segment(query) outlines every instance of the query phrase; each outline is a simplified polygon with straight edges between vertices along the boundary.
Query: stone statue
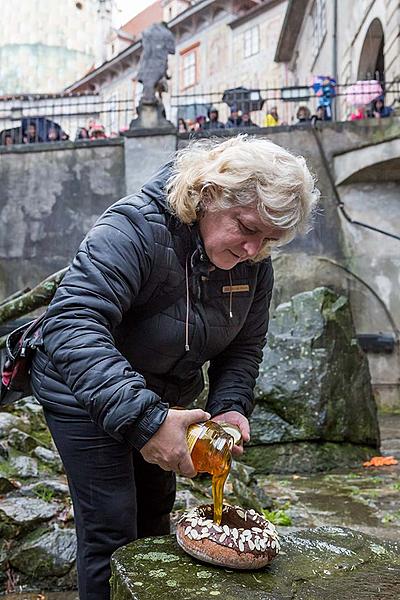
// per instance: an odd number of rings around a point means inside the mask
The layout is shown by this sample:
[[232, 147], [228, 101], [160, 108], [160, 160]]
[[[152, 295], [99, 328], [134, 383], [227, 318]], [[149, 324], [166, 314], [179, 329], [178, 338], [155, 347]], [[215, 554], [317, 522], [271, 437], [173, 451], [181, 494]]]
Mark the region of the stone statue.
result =
[[161, 92], [165, 91], [167, 75], [168, 57], [169, 54], [175, 54], [175, 39], [172, 33], [164, 23], [158, 23], [152, 25], [143, 32], [142, 37], [142, 46], [143, 48], [139, 64], [139, 70], [137, 78], [143, 85], [143, 92], [141, 100], [146, 103], [152, 103], [156, 101], [155, 91], [159, 91], [159, 99], [161, 99]]
[[164, 23], [158, 23], [152, 25], [143, 32], [142, 37], [142, 52], [139, 64], [139, 68], [137, 80], [143, 84], [143, 93], [137, 108], [138, 118], [133, 120], [130, 125], [130, 129], [156, 128], [163, 127], [173, 128], [173, 124], [166, 120], [164, 106], [162, 100], [162, 93], [168, 90], [167, 81], [168, 77], [167, 73], [168, 59], [168, 54], [175, 54], [175, 39], [172, 33]]

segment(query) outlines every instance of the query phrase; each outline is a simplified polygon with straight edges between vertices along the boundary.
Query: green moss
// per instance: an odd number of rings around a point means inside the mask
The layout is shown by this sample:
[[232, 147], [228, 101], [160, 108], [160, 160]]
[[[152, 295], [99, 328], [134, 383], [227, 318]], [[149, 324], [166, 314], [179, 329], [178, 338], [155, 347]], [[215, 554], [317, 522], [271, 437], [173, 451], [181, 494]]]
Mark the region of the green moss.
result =
[[271, 522], [276, 525], [283, 526], [292, 526], [292, 521], [290, 515], [288, 515], [284, 509], [280, 509], [274, 510], [269, 511], [264, 509], [262, 512], [265, 518]]
[[52, 449], [52, 438], [50, 432], [46, 429], [44, 429], [39, 431], [35, 431], [34, 436], [38, 441], [40, 445], [50, 449]]
[[42, 500], [46, 502], [52, 502], [55, 496], [55, 494], [54, 490], [50, 488], [43, 484], [40, 484], [34, 488], [33, 493], [35, 496]]
[[[387, 542], [347, 529], [335, 527], [302, 530], [285, 536], [281, 535], [282, 554], [267, 567], [257, 571], [236, 571], [205, 564], [191, 558], [177, 546], [174, 536], [165, 537], [164, 555], [176, 559], [164, 563], [163, 567], [149, 570], [149, 560], [143, 559], [146, 555], [154, 553], [154, 547], [150, 538], [132, 543], [117, 551], [112, 558], [112, 600], [166, 600], [172, 597], [176, 600], [191, 600], [198, 598], [220, 597], [226, 600], [276, 600], [284, 598], [322, 600], [329, 598], [345, 600], [354, 600], [355, 578], [362, 582], [364, 590], [368, 590], [368, 600], [377, 600], [381, 598], [374, 587], [378, 576], [379, 585], [383, 586], [387, 597], [394, 598], [400, 596], [400, 545]], [[163, 576], [152, 577], [151, 573], [163, 572]]]

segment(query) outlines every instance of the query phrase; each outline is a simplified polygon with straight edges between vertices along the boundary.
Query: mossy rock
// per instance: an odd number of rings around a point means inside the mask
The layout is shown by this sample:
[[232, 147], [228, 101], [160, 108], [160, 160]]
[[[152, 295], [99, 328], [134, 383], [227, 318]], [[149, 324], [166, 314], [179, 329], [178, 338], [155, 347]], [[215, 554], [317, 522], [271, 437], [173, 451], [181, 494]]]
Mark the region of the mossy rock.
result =
[[176, 600], [187, 600], [219, 597], [223, 600], [336, 600], [392, 600], [400, 595], [400, 545], [380, 540], [348, 529], [322, 527], [304, 530], [285, 536], [281, 536], [282, 552], [267, 568], [256, 571], [239, 572], [211, 566], [194, 560], [180, 549], [173, 536], [168, 536], [139, 540], [118, 550], [112, 557], [111, 600], [166, 600], [172, 597]]
[[[357, 454], [353, 446], [370, 447], [375, 449], [379, 448], [379, 431], [376, 406], [373, 397], [367, 358], [358, 345], [349, 305], [347, 299], [324, 287], [292, 296], [291, 300], [277, 307], [271, 320], [268, 339], [255, 388], [256, 407], [251, 418], [251, 436], [250, 446], [270, 448], [273, 444], [316, 443], [308, 448], [318, 450], [320, 444], [343, 444], [343, 452], [334, 452], [328, 447], [332, 463], [336, 455], [341, 460], [335, 466], [341, 466], [346, 449], [351, 450], [349, 460], [344, 462], [352, 464], [351, 456]], [[318, 455], [314, 462], [319, 463]]]
[[44, 578], [49, 579], [62, 576], [68, 573], [74, 565], [76, 557], [76, 537], [74, 529], [67, 528], [65, 529], [37, 529], [25, 538], [22, 543], [18, 544], [9, 558], [10, 563], [12, 567], [31, 579], [35, 579], [39, 581]]
[[340, 467], [345, 468], [360, 467], [365, 460], [369, 460], [376, 453], [376, 449], [370, 447], [353, 444], [315, 443], [299, 442], [264, 445], [248, 447], [243, 457], [243, 461], [255, 468], [256, 472], [265, 474], [272, 473], [288, 474], [293, 473], [309, 473], [327, 471]]

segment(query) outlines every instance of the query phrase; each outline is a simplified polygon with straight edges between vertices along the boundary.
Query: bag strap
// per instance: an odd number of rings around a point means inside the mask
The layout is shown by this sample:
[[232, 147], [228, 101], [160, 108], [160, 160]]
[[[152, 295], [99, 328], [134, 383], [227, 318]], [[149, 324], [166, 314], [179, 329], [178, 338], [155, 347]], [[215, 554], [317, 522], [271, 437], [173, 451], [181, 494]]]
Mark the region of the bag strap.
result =
[[11, 360], [15, 360], [17, 353], [21, 356], [25, 356], [27, 347], [40, 345], [40, 342], [37, 335], [36, 335], [41, 326], [44, 319], [45, 313], [27, 323], [24, 324], [14, 330], [7, 336], [5, 345], [7, 354]]

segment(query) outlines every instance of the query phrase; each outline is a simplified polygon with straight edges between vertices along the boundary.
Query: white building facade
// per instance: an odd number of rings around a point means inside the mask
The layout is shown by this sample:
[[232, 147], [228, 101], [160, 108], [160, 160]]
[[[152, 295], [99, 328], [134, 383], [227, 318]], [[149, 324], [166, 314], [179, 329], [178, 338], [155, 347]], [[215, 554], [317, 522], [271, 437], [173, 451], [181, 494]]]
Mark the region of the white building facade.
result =
[[[335, 78], [342, 87], [359, 80], [376, 79], [385, 83], [388, 104], [393, 102], [400, 78], [400, 5], [398, 0], [354, 0], [350, 3], [346, 0], [290, 0], [288, 6], [276, 53], [275, 60], [287, 65], [288, 77], [292, 85], [302, 85], [311, 81], [313, 75], [328, 75]], [[345, 118], [345, 106], [342, 99], [338, 107], [338, 117]]]

